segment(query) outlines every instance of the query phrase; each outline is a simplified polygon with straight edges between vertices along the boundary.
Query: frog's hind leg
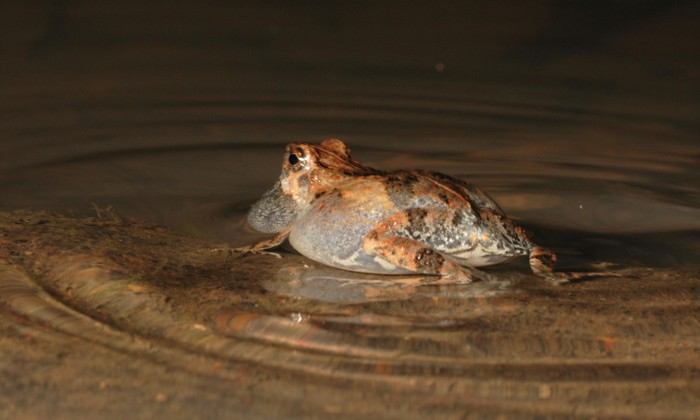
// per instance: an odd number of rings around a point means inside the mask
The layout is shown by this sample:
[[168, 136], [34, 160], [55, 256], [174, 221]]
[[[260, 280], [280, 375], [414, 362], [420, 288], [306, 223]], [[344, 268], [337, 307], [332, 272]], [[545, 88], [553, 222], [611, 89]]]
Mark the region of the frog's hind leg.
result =
[[418, 209], [410, 209], [396, 214], [383, 222], [365, 236], [363, 243], [363, 250], [368, 254], [385, 260], [398, 267], [418, 273], [437, 275], [449, 278], [458, 283], [470, 283], [473, 279], [473, 269], [459, 265], [432, 248], [428, 245], [412, 238], [406, 237], [408, 232], [417, 226], [414, 222], [415, 212], [422, 211]]
[[469, 283], [473, 281], [472, 274], [468, 268], [460, 266], [423, 244], [414, 240], [398, 236], [382, 236], [375, 231], [364, 237], [363, 250], [367, 253], [383, 259], [398, 267], [418, 273], [437, 275], [450, 278], [460, 283]]

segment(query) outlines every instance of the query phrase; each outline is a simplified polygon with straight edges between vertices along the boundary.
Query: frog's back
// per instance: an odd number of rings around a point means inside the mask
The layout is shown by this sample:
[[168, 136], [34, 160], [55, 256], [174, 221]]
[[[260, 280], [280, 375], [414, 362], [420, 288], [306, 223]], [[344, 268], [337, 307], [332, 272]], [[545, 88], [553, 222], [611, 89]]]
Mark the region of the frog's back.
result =
[[413, 230], [432, 248], [457, 260], [460, 264], [478, 267], [499, 263], [514, 256], [527, 254], [532, 245], [522, 232], [507, 218], [502, 210], [492, 198], [472, 184], [441, 173], [429, 171], [410, 171], [416, 178], [409, 187], [414, 199], [405, 202], [405, 208], [414, 208], [424, 203], [415, 200], [419, 198], [435, 211], [427, 213], [428, 220], [421, 226], [412, 226]]
[[[312, 206], [297, 221], [290, 235], [290, 243], [302, 254], [314, 260], [341, 268], [368, 272], [393, 274], [407, 272], [364, 252], [363, 242], [367, 234], [398, 213], [417, 215], [408, 225], [397, 229], [395, 235], [417, 240], [434, 250], [452, 256], [463, 264], [478, 266], [496, 263], [512, 256], [512, 252], [505, 255], [497, 253], [506, 248], [512, 248], [505, 237], [482, 220], [481, 212], [501, 218], [503, 212], [489, 197], [470, 185], [445, 175], [418, 171], [399, 171], [351, 178], [339, 184], [332, 190], [317, 197]], [[487, 242], [480, 243], [482, 239], [489, 237]]]

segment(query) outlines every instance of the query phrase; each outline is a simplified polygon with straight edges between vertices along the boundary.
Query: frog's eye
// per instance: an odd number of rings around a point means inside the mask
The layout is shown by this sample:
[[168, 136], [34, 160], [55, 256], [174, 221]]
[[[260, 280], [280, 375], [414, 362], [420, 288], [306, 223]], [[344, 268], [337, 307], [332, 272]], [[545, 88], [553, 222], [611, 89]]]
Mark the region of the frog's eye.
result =
[[291, 165], [296, 165], [299, 161], [299, 159], [297, 155], [293, 153], [291, 155], [290, 153], [288, 160]]

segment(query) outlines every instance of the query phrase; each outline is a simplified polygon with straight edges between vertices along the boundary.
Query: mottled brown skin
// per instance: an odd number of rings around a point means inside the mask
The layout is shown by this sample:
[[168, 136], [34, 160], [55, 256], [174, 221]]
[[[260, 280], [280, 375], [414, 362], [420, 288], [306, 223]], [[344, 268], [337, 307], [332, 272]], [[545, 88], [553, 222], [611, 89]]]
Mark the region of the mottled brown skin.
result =
[[251, 209], [247, 219], [253, 227], [263, 232], [278, 233], [277, 237], [237, 250], [244, 252], [260, 252], [278, 246], [287, 238], [300, 253], [316, 261], [347, 270], [384, 274], [419, 273], [437, 275], [460, 282], [470, 282], [475, 267], [497, 263], [518, 255], [528, 255], [533, 273], [550, 277], [557, 256], [551, 251], [534, 245], [520, 228], [514, 225], [491, 198], [473, 185], [440, 173], [415, 170], [386, 172], [365, 166], [351, 158], [349, 149], [341, 140], [329, 139], [320, 144], [292, 143], [287, 146], [280, 178]]

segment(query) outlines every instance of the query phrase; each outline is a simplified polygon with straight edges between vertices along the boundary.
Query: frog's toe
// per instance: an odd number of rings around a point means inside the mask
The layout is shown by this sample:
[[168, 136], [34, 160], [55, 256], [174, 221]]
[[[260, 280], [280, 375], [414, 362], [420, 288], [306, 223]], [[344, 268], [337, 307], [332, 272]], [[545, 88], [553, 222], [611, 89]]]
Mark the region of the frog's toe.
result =
[[205, 251], [218, 253], [227, 252], [232, 252], [232, 248], [224, 246], [225, 247], [218, 247], [210, 248], [206, 248]]
[[621, 274], [610, 272], [552, 272], [539, 275], [544, 279], [552, 284], [559, 285], [569, 284], [579, 282], [589, 281], [597, 278], [610, 277], [621, 277]]
[[273, 256], [277, 258], [282, 259], [283, 257], [281, 253], [274, 252], [268, 251], [258, 251], [257, 254], [260, 254]]
[[549, 283], [553, 285], [563, 285], [571, 283], [573, 279], [567, 274], [571, 273], [552, 272], [548, 272], [543, 274], [537, 273], [540, 277]]

